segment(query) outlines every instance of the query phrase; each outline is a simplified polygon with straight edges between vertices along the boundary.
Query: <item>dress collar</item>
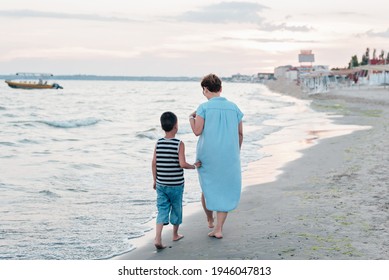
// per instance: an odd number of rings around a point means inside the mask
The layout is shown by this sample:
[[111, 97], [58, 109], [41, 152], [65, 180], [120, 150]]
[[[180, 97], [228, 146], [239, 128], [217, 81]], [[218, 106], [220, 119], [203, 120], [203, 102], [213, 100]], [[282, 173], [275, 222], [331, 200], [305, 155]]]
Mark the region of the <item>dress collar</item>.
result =
[[214, 97], [208, 100], [211, 101], [224, 101], [227, 99], [225, 97], [217, 96], [219, 97]]

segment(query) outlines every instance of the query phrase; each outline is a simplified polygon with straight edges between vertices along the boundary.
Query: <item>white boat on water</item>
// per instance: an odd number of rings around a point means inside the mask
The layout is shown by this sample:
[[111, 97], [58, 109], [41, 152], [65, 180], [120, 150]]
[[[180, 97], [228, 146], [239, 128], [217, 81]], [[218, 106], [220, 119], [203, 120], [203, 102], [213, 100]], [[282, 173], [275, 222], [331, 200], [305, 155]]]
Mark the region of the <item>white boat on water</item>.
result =
[[16, 73], [17, 79], [11, 80], [6, 80], [5, 83], [7, 83], [9, 87], [13, 88], [22, 89], [62, 89], [64, 88], [57, 83], [49, 83], [48, 79], [53, 76], [53, 74], [45, 73]]

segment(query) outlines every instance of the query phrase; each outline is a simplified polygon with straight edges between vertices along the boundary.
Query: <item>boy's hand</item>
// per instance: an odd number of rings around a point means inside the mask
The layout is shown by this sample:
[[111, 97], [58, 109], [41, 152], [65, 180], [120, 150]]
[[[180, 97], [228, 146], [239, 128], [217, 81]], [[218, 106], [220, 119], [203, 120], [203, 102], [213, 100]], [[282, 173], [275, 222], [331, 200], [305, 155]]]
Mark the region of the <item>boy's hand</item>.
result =
[[153, 189], [156, 190], [156, 182], [154, 182], [153, 185]]

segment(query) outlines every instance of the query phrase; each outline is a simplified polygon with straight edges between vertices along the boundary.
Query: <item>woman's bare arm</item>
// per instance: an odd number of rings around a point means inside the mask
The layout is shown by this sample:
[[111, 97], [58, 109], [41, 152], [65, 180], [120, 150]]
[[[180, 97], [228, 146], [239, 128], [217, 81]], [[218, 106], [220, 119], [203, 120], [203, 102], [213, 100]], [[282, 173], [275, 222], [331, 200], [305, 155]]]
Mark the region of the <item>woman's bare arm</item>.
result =
[[238, 126], [239, 142], [239, 147], [241, 148], [243, 141], [243, 125], [242, 121], [241, 121]]
[[193, 133], [197, 136], [201, 135], [204, 127], [204, 119], [200, 116], [196, 115], [195, 111], [194, 113], [192, 113], [189, 120], [191, 128], [192, 128]]

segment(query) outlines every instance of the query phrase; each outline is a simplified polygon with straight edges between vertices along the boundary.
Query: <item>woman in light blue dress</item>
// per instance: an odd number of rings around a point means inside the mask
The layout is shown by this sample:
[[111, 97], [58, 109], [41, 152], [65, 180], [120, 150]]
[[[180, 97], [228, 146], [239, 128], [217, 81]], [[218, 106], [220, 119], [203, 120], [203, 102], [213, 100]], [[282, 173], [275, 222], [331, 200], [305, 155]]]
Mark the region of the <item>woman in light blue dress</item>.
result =
[[[203, 78], [201, 84], [204, 96], [209, 100], [200, 105], [196, 111], [190, 115], [190, 124], [193, 132], [196, 136], [200, 136], [197, 145], [197, 160], [201, 161], [202, 167], [198, 169], [199, 179], [202, 190], [202, 202], [208, 221], [208, 226], [213, 229], [208, 235], [212, 237], [223, 238], [222, 229], [227, 216], [228, 212], [236, 208], [240, 200], [241, 186], [240, 148], [243, 140], [243, 129], [242, 122], [243, 114], [235, 104], [220, 96], [222, 89], [221, 81], [215, 74], [209, 74]], [[214, 226], [213, 210], [217, 212], [216, 217], [216, 226]]]

